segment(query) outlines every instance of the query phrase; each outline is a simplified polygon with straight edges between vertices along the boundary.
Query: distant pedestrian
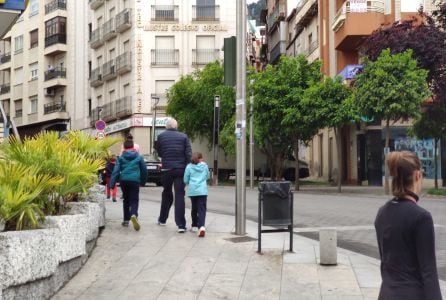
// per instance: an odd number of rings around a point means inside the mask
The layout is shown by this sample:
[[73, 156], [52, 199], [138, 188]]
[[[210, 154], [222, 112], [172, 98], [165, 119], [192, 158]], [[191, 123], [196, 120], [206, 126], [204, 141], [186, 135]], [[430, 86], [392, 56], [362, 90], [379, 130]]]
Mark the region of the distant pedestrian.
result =
[[147, 178], [147, 169], [142, 156], [135, 151], [133, 141], [127, 140], [124, 143], [124, 152], [118, 158], [112, 174], [110, 187], [114, 188], [117, 181], [119, 179], [123, 197], [123, 219], [122, 226], [128, 226], [131, 219], [134, 229], [138, 231], [140, 227], [138, 220], [139, 192], [140, 186], [145, 185]]
[[381, 270], [382, 282], [379, 299], [430, 300], [442, 300], [436, 264], [434, 227], [431, 213], [417, 205], [422, 188], [422, 172], [420, 160], [415, 153], [407, 151], [400, 152], [391, 152], [387, 157], [387, 162], [392, 180], [392, 190], [394, 197], [379, 209], [375, 222], [378, 243], [381, 260]]
[[113, 189], [110, 188], [110, 184], [111, 178], [116, 162], [116, 155], [113, 154], [108, 160], [105, 168], [103, 172], [103, 173], [105, 177], [106, 187], [106, 195], [107, 199], [111, 199], [109, 198], [112, 197], [112, 201], [116, 203], [117, 188], [116, 184]]
[[159, 135], [156, 145], [157, 154], [162, 158], [163, 172], [162, 170], [161, 180], [163, 187], [162, 198], [160, 212], [158, 219], [158, 224], [162, 226], [166, 224], [170, 209], [174, 200], [174, 196], [172, 192], [172, 185], [175, 191], [175, 222], [178, 228], [178, 233], [184, 233], [186, 230], [185, 207], [185, 185], [183, 181], [184, 173], [186, 166], [191, 160], [191, 147], [189, 139], [187, 135], [177, 130], [177, 121], [170, 117], [166, 122], [166, 130]]
[[191, 231], [198, 232], [198, 237], [204, 237], [206, 232], [205, 227], [205, 222], [207, 206], [207, 198], [208, 192], [207, 181], [209, 177], [209, 169], [207, 164], [203, 160], [203, 156], [199, 151], [192, 154], [192, 162], [188, 164], [185, 170], [184, 179], [184, 183], [188, 185], [187, 196], [190, 196], [192, 207], [191, 212], [192, 224]]

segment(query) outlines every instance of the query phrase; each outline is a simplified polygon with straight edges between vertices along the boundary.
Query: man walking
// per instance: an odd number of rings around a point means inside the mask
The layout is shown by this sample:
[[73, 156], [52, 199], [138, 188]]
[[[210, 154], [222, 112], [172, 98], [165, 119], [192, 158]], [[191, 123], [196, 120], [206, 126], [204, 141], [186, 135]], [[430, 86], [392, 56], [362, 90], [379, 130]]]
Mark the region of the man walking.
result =
[[158, 220], [158, 224], [162, 226], [166, 225], [166, 221], [168, 217], [174, 198], [172, 191], [172, 186], [174, 187], [175, 195], [175, 222], [178, 228], [178, 233], [184, 233], [186, 230], [185, 207], [185, 186], [183, 178], [186, 165], [191, 161], [192, 152], [190, 142], [187, 135], [177, 130], [177, 122], [174, 118], [169, 118], [166, 123], [166, 130], [158, 136], [156, 147], [158, 154], [162, 159], [163, 171], [161, 176], [161, 180], [163, 187], [161, 206]]

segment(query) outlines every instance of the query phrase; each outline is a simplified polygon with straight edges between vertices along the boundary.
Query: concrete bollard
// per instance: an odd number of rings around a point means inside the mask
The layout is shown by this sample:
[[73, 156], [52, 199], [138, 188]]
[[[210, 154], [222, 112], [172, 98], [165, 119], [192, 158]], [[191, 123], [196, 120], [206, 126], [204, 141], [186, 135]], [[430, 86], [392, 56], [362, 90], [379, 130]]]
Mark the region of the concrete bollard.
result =
[[337, 231], [334, 229], [321, 229], [319, 232], [320, 257], [320, 265], [337, 265]]

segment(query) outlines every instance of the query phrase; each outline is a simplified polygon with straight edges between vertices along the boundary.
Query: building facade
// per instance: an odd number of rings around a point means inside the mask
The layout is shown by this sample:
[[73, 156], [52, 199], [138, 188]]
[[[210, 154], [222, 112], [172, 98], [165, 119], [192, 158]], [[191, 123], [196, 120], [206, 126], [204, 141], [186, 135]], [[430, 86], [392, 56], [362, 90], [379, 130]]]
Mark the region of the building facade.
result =
[[166, 91], [182, 76], [191, 73], [209, 63], [223, 60], [223, 44], [224, 38], [236, 35], [236, 1], [192, 0], [139, 0], [135, 1], [123, 0], [90, 0], [89, 26], [90, 30], [90, 83], [91, 89], [88, 102], [91, 106], [90, 123], [92, 127], [99, 118], [107, 122], [105, 133], [122, 137], [131, 132], [143, 153], [152, 153], [154, 136], [164, 129], [165, 109], [167, 104]]
[[11, 29], [0, 42], [0, 101], [9, 119], [14, 122], [21, 136], [28, 136], [44, 130], [55, 130], [61, 132], [72, 129], [82, 129], [88, 127], [88, 122], [85, 117], [88, 113], [88, 108], [86, 104], [88, 79], [87, 46], [83, 41], [87, 40], [87, 22], [88, 4], [83, 1], [53, 0], [30, 0], [28, 7]]
[[[274, 0], [268, 2], [268, 11], [263, 20], [267, 23], [269, 63], [276, 63], [279, 56], [284, 54], [293, 56], [303, 54], [311, 61], [321, 59], [323, 73], [328, 76], [342, 76], [347, 85], [353, 78], [360, 67], [358, 49], [364, 39], [381, 26], [390, 25], [394, 22], [410, 18], [416, 14], [419, 7], [423, 5], [425, 11], [430, 12], [435, 8], [435, 0], [382, 0], [378, 1], [320, 0], [300, 0], [295, 7], [287, 6], [287, 1]], [[312, 140], [305, 155], [309, 163], [311, 176], [325, 180], [336, 181], [340, 175], [342, 183], [381, 185], [384, 172], [383, 151], [384, 127], [380, 121], [364, 122], [343, 127], [341, 134], [341, 165], [337, 166], [337, 151], [334, 131], [329, 128], [322, 129]], [[407, 129], [411, 124], [407, 122], [399, 122], [391, 128], [391, 149], [405, 149], [417, 152], [422, 161], [424, 170], [429, 178], [433, 178], [433, 140], [419, 141], [408, 136]], [[281, 32], [278, 40], [283, 40], [285, 27], [287, 29], [286, 50], [278, 46], [276, 30]], [[281, 18], [280, 11], [285, 18]]]

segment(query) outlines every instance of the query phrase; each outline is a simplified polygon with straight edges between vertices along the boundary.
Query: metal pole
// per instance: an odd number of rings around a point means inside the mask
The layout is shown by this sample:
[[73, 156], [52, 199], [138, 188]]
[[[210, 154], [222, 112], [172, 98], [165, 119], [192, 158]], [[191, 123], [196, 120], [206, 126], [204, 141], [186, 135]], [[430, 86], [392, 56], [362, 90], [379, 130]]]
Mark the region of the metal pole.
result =
[[237, 33], [237, 75], [236, 110], [236, 128], [235, 132], [237, 141], [236, 146], [237, 161], [236, 172], [236, 211], [235, 230], [237, 235], [244, 235], [246, 232], [246, 108], [245, 104], [246, 92], [246, 0], [237, 1], [236, 15], [237, 15], [236, 25]]
[[153, 111], [152, 130], [151, 145], [152, 155], [155, 155], [155, 135], [156, 117], [156, 108], [159, 101], [159, 97], [152, 97], [153, 104], [152, 109], [155, 111]]
[[[254, 99], [253, 94], [251, 91], [250, 102], [250, 147], [249, 151], [250, 155], [250, 188], [253, 189], [254, 187], [254, 140], [253, 119], [253, 109]], [[253, 85], [254, 81], [255, 80], [251, 79], [250, 84]]]
[[215, 94], [214, 99], [214, 120], [213, 141], [213, 154], [214, 158], [213, 167], [213, 183], [214, 185], [218, 185], [218, 170], [219, 138], [219, 116], [220, 96]]

